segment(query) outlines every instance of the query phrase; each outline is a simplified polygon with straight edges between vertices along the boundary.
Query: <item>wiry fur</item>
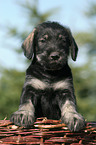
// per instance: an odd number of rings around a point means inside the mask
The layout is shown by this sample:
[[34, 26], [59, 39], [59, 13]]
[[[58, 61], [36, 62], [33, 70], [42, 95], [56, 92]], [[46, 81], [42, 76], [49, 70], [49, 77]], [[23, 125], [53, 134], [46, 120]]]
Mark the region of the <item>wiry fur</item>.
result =
[[74, 61], [76, 60], [78, 49], [77, 45], [69, 29], [55, 22], [44, 22], [36, 27], [29, 35], [25, 40], [22, 46], [25, 55], [28, 59], [32, 59], [32, 61], [29, 67], [26, 72], [26, 78], [22, 92], [20, 102], [19, 110], [12, 114], [10, 120], [13, 122], [18, 125], [22, 125], [26, 127], [28, 127], [33, 124], [36, 118], [45, 116], [50, 119], [61, 119], [63, 123], [66, 123], [71, 131], [77, 131], [83, 128], [85, 124], [84, 121], [83, 117], [77, 112], [76, 107], [76, 102], [74, 92], [73, 81], [72, 77], [71, 70], [68, 65], [68, 57], [70, 52], [71, 52], [71, 56]]

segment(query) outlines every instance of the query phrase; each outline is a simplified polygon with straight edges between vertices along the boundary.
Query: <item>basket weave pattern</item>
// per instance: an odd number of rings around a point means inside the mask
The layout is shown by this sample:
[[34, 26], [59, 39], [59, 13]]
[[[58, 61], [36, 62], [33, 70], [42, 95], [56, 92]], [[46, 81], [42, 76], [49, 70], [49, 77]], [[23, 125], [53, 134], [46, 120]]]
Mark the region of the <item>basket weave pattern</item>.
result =
[[8, 120], [0, 120], [0, 144], [4, 145], [7, 144], [32, 144], [37, 145], [35, 144], [44, 145], [55, 145], [53, 144], [60, 145], [96, 145], [96, 122], [87, 122], [85, 128], [78, 132], [74, 132], [74, 133], [69, 131], [65, 124], [60, 124], [60, 120], [50, 120], [46, 118], [38, 118], [38, 119], [31, 128], [25, 128], [17, 126], [16, 126], [13, 124]]

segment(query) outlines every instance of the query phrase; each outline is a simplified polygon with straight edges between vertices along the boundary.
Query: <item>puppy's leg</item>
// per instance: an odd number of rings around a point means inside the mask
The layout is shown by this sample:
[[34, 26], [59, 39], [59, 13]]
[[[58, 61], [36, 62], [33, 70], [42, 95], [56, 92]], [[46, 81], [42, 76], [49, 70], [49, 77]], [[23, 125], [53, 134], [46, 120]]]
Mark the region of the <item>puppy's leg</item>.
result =
[[21, 126], [28, 127], [34, 123], [35, 119], [34, 115], [35, 111], [34, 106], [29, 98], [26, 102], [26, 103], [23, 104], [19, 106], [19, 110], [15, 112], [11, 115], [10, 121], [17, 125]]
[[76, 110], [76, 106], [74, 102], [70, 100], [67, 99], [64, 104], [61, 105], [61, 119], [63, 123], [67, 124], [69, 129], [72, 131], [78, 131], [82, 129], [85, 125], [85, 123], [84, 119]]

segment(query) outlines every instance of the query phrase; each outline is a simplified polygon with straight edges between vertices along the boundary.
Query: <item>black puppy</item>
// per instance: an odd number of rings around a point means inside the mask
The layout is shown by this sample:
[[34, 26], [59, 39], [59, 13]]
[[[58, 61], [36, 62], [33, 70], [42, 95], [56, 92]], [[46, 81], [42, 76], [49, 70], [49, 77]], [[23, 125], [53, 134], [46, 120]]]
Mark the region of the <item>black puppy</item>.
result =
[[69, 53], [71, 50], [71, 56], [74, 61], [75, 61], [77, 56], [78, 48], [73, 37], [72, 37], [71, 33], [69, 29], [62, 26], [55, 22], [44, 22], [36, 27], [29, 35], [24, 42], [22, 46], [25, 55], [28, 59], [32, 59], [32, 63], [31, 64], [27, 70], [26, 74], [26, 78], [23, 89], [20, 103], [19, 110], [12, 114], [10, 120], [16, 124], [22, 126], [28, 127], [33, 124], [36, 118], [39, 117], [46, 117], [49, 119], [61, 119], [63, 123], [66, 123], [71, 131], [77, 131], [83, 128], [85, 124], [83, 117], [77, 112], [76, 107], [76, 102], [74, 92], [73, 81], [71, 71], [69, 67], [67, 62]]

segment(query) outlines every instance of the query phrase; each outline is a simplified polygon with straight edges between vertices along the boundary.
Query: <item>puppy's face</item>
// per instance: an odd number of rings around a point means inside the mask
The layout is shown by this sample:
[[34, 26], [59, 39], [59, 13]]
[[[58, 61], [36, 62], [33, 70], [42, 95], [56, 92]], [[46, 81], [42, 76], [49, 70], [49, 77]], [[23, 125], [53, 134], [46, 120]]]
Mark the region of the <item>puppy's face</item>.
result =
[[74, 61], [76, 60], [78, 48], [73, 37], [72, 37], [71, 33], [69, 29], [62, 26], [57, 23], [53, 22], [46, 22], [37, 26], [33, 31], [27, 38], [24, 42], [22, 46], [24, 50], [25, 56], [30, 59], [31, 59], [33, 55], [33, 60], [38, 61], [45, 69], [52, 70], [58, 70], [62, 68], [67, 62], [68, 57], [70, 50], [71, 52], [71, 56]]
[[68, 55], [69, 55], [69, 51], [70, 41], [67, 33], [66, 30], [63, 29], [63, 30], [59, 28], [51, 28], [53, 27], [47, 28], [47, 27], [43, 30], [41, 29], [37, 35], [36, 51], [36, 55], [37, 61], [47, 69], [52, 70], [59, 69], [66, 64]]

